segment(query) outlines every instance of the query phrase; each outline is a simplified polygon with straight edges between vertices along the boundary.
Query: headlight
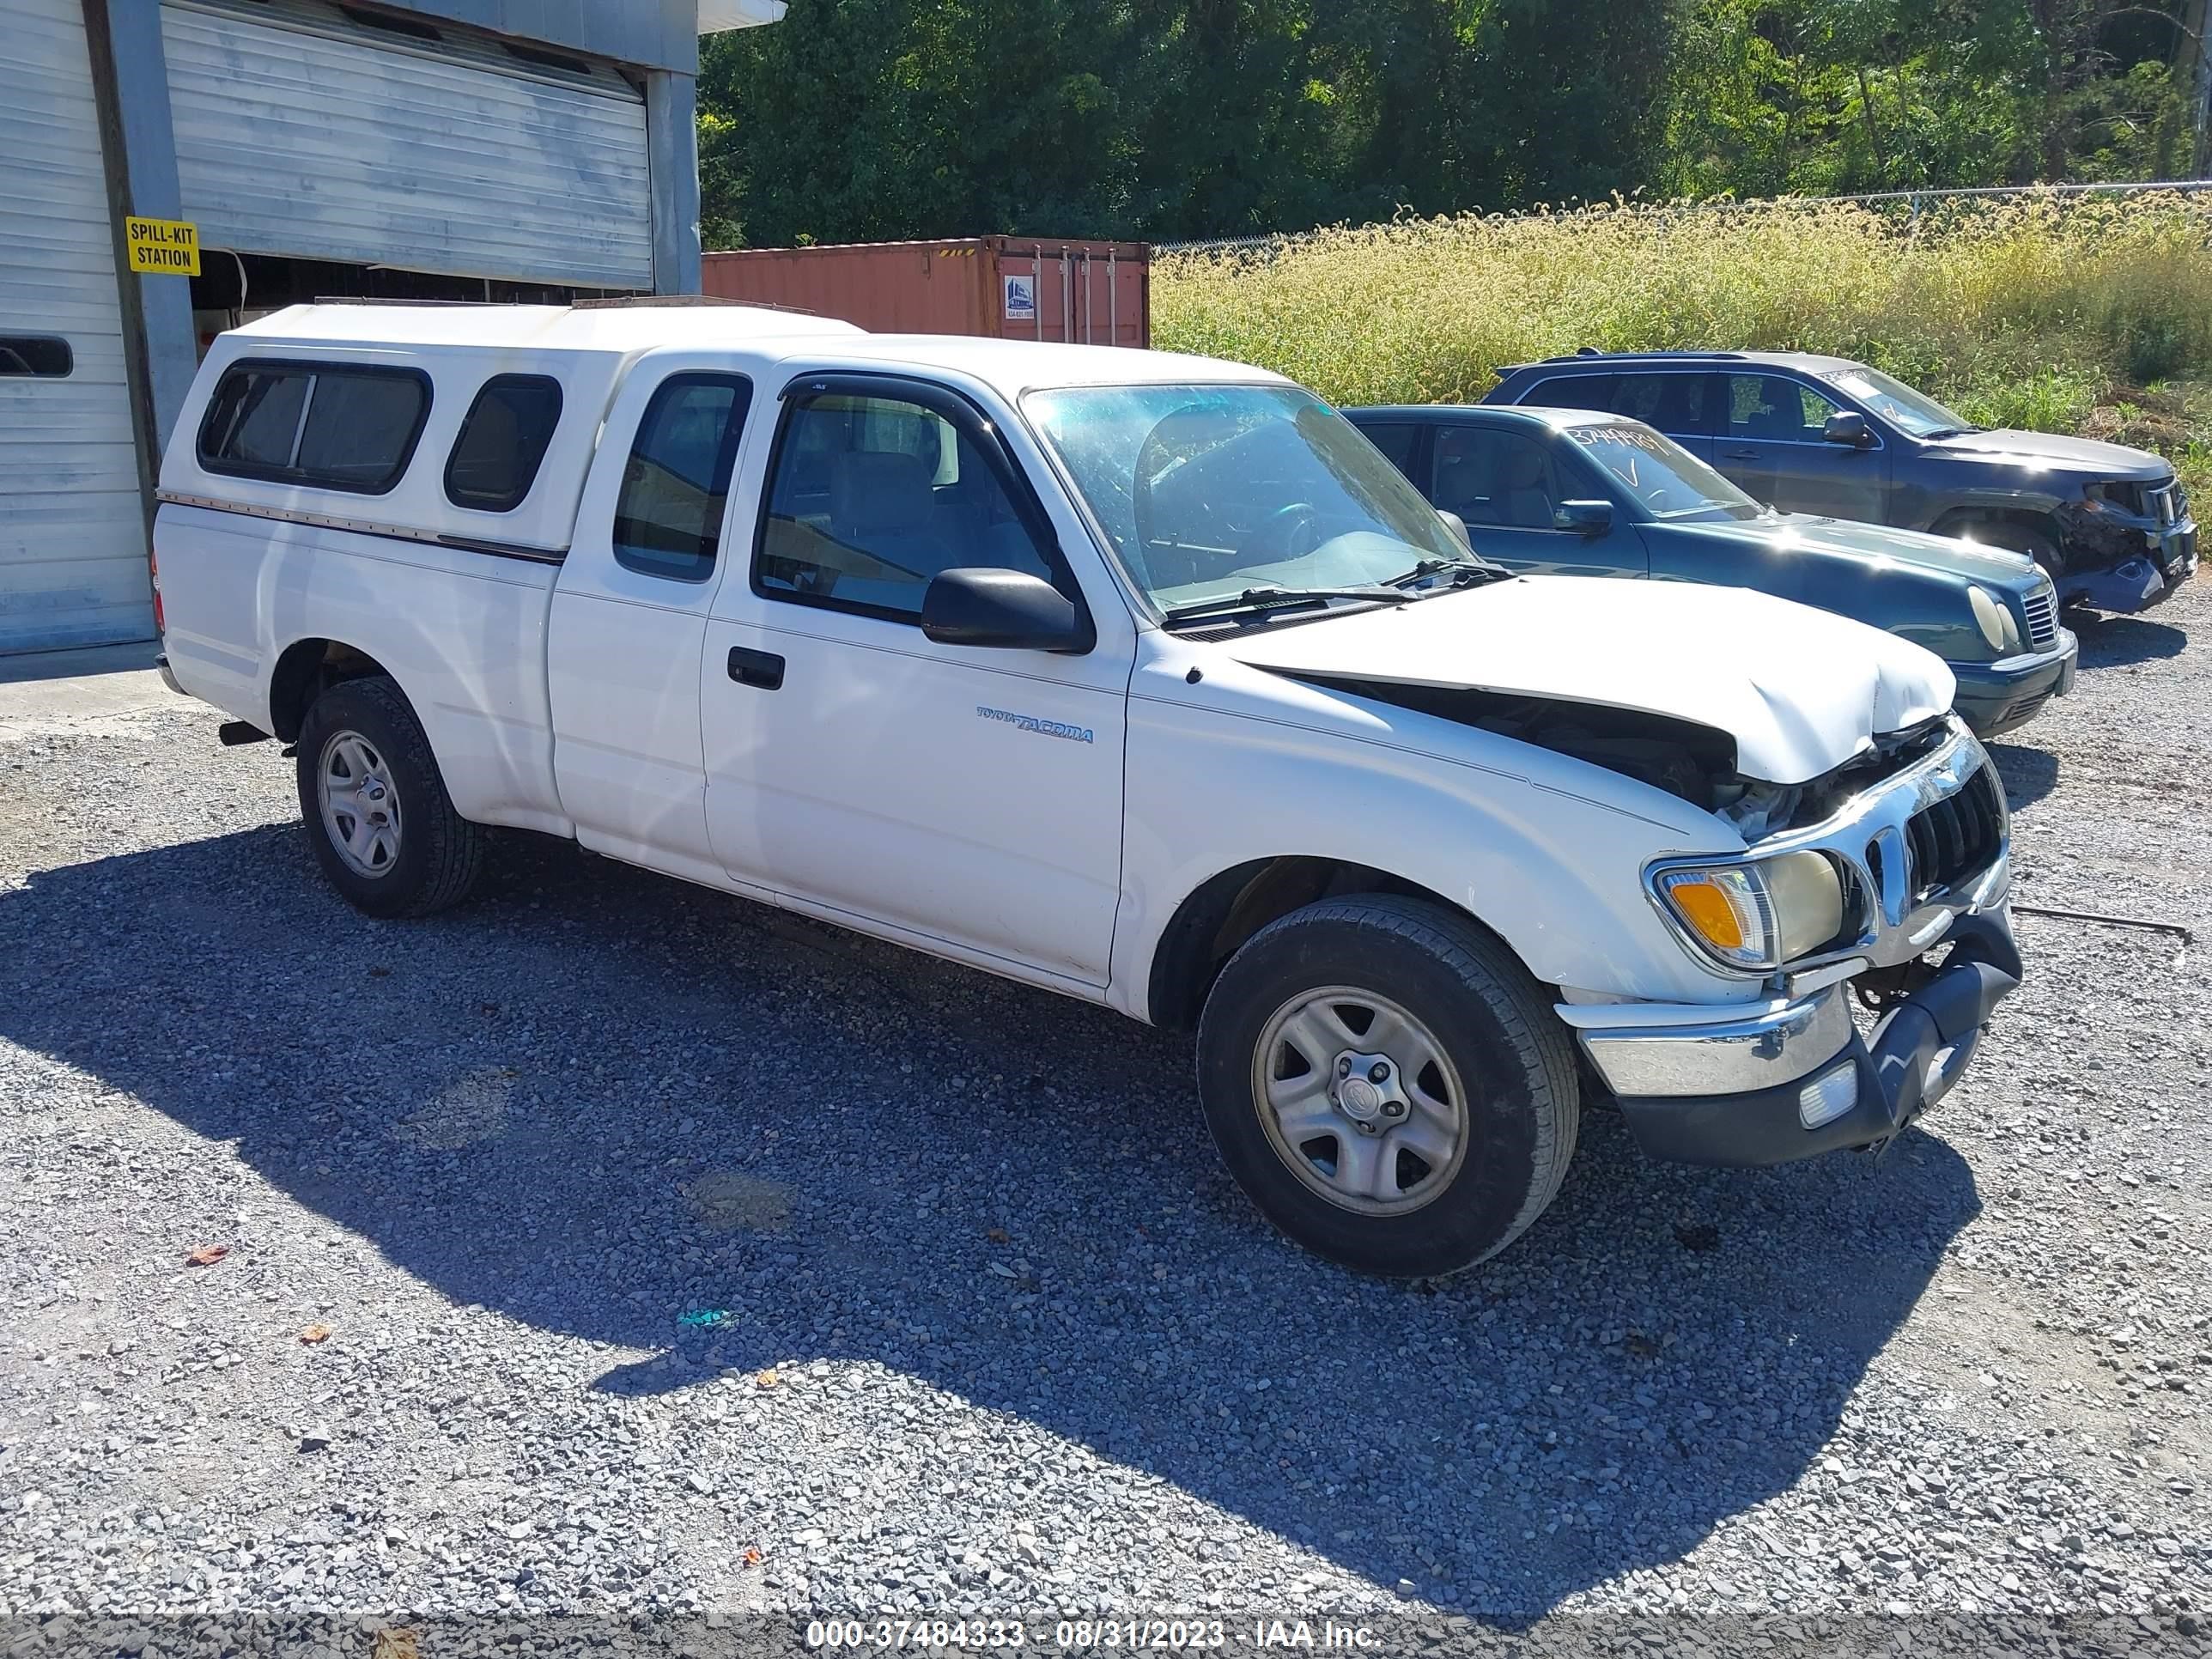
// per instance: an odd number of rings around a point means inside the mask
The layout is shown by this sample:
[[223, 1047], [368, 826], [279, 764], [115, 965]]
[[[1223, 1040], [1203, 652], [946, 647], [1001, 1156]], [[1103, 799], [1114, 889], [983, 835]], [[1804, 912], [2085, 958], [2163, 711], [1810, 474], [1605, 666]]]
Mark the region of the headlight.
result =
[[2010, 654], [2020, 647], [2021, 639], [2017, 626], [2008, 609], [1992, 598], [1984, 589], [1975, 587], [1968, 589], [1970, 607], [1981, 633], [1992, 649], [2002, 654]]
[[1657, 892], [1692, 938], [1728, 965], [1749, 971], [1771, 970], [1830, 943], [1844, 930], [1843, 884], [1834, 864], [1819, 853], [1802, 852], [1741, 863], [1674, 866], [1660, 872], [1654, 881]]

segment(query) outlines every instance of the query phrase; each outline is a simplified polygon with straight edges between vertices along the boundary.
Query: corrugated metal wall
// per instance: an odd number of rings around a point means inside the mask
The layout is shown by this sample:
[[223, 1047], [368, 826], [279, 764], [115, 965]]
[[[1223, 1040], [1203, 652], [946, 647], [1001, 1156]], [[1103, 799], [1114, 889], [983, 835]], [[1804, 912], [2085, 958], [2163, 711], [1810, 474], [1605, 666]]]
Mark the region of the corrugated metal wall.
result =
[[0, 653], [148, 638], [153, 635], [142, 501], [125, 363], [113, 240], [86, 39], [79, 0], [0, 0], [0, 151], [7, 173], [0, 190], [0, 332], [58, 336], [69, 342], [74, 365], [67, 377], [0, 375]]
[[203, 246], [575, 286], [646, 290], [653, 285], [646, 113], [641, 96], [616, 76], [536, 75], [520, 63], [495, 67], [458, 57], [451, 48], [281, 13], [252, 16], [171, 3], [162, 15], [185, 216], [198, 222]]

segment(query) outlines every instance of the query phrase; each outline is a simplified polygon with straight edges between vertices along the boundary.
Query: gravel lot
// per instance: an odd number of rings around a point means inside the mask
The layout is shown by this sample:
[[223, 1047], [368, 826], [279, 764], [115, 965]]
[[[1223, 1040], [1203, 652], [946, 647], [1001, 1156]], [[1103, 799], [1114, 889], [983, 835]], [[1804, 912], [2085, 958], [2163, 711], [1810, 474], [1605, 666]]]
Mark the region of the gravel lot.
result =
[[1323, 1615], [1525, 1630], [1567, 1647], [1624, 1620], [1725, 1652], [1766, 1640], [2203, 1649], [2212, 1618], [2212, 1215], [2206, 969], [2212, 957], [2212, 726], [2185, 637], [2212, 610], [2203, 580], [2159, 614], [2087, 629], [2076, 694], [1998, 752], [2014, 795], [2022, 900], [2179, 920], [2203, 941], [2024, 918], [2031, 972], [1966, 1084], [1880, 1165], [1855, 1156], [1753, 1175], [1650, 1164], [1597, 1113], [1559, 1203], [1505, 1258], [1443, 1286], [1365, 1282], [1305, 1256], [1267, 1230], [1218, 1168], [1192, 1098], [1188, 1045], [1086, 1008], [521, 836], [502, 842], [477, 901], [427, 924], [367, 923], [317, 877], [275, 747], [219, 750], [208, 711], [0, 714], [0, 1653], [82, 1612], [205, 1635], [252, 1616], [537, 1617], [737, 1629], [749, 1611]]

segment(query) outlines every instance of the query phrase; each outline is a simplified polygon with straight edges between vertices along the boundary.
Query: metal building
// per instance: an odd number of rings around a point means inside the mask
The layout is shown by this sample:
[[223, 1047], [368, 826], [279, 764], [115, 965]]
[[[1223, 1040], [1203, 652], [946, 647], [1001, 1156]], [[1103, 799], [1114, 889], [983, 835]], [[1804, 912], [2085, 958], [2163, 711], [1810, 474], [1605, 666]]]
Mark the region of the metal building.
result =
[[699, 33], [779, 19], [779, 0], [0, 0], [0, 654], [151, 637], [147, 534], [158, 459], [207, 339], [219, 330], [296, 300], [327, 295], [544, 301], [618, 292], [694, 293], [700, 288], [694, 86]]

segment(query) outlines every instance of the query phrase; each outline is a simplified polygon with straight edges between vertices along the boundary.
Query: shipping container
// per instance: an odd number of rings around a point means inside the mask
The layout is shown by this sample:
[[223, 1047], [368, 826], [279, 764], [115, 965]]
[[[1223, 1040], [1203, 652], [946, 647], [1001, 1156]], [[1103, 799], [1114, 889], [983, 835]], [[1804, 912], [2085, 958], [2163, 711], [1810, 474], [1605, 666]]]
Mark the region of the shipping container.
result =
[[1149, 334], [1149, 245], [1140, 243], [990, 236], [960, 240], [716, 252], [703, 256], [703, 293], [713, 297], [792, 307], [854, 323], [872, 331], [960, 334], [1147, 347]]

